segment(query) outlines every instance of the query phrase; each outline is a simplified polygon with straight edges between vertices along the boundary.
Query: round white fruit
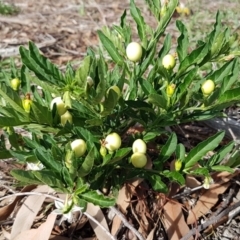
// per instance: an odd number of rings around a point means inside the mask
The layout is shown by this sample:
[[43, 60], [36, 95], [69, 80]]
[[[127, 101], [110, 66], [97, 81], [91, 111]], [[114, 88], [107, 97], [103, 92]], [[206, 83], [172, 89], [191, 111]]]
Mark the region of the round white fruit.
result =
[[114, 132], [110, 134], [105, 138], [105, 147], [110, 151], [114, 151], [120, 148], [121, 144], [121, 139], [119, 135], [116, 133]]
[[74, 140], [71, 144], [71, 148], [74, 152], [76, 157], [80, 157], [84, 155], [87, 149], [87, 147], [85, 141], [81, 139], [78, 139]]
[[64, 103], [61, 97], [57, 97], [55, 98], [51, 101], [50, 108], [52, 110], [55, 103], [56, 105], [57, 111], [60, 116], [64, 114], [67, 110], [67, 108], [66, 108]]
[[137, 139], [133, 142], [132, 149], [133, 153], [134, 153], [138, 152], [143, 153], [145, 154], [147, 150], [147, 147], [145, 142], [141, 139]]

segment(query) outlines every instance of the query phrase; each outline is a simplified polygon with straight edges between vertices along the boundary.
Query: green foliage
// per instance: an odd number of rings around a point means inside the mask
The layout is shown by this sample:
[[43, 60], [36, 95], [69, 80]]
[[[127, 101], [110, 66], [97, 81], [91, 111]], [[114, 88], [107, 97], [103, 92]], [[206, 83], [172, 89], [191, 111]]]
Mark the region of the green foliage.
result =
[[[215, 25], [211, 33], [189, 52], [189, 43], [188, 30], [180, 20], [175, 23], [179, 31], [176, 49], [172, 49], [172, 39], [170, 34], [165, 34], [165, 30], [178, 3], [178, 0], [168, 0], [162, 7], [157, 0], [145, 1], [156, 20], [157, 28], [153, 29], [147, 25], [135, 1], [130, 0], [130, 13], [138, 31], [139, 42], [143, 49], [143, 54], [139, 62], [131, 62], [126, 58], [125, 48], [132, 40], [132, 34], [125, 10], [120, 20], [120, 25], [98, 31], [100, 46], [96, 52], [89, 49], [80, 66], [76, 70], [68, 63], [65, 72], [41, 54], [33, 42], [29, 42], [29, 48], [20, 47], [22, 66], [20, 70], [12, 70], [11, 76], [5, 73], [5, 80], [0, 82], [0, 105], [1, 111], [0, 126], [4, 131], [11, 145], [10, 151], [6, 149], [4, 137], [1, 137], [0, 154], [1, 159], [12, 156], [22, 163], [33, 163], [42, 167], [37, 170], [14, 170], [10, 173], [24, 185], [31, 183], [38, 184], [46, 184], [58, 191], [70, 194], [75, 204], [84, 205], [89, 202], [105, 207], [113, 205], [115, 201], [114, 193], [126, 182], [137, 177], [145, 178], [155, 191], [167, 192], [169, 181], [174, 181], [182, 185], [185, 181], [186, 174], [193, 174], [207, 176], [215, 171], [230, 171], [239, 164], [239, 153], [234, 148], [234, 142], [218, 148], [224, 136], [224, 132], [219, 132], [199, 144], [188, 152], [174, 133], [169, 134], [165, 129], [177, 124], [208, 119], [223, 115], [222, 110], [240, 101], [238, 52], [231, 37], [230, 30], [222, 26], [220, 13], [217, 14]], [[141, 138], [154, 148], [154, 153], [147, 151], [150, 169], [135, 169], [129, 161], [132, 153], [131, 144], [136, 138]], [[61, 97], [66, 107], [72, 116], [73, 122], [62, 125], [55, 104], [51, 110], [50, 103], [54, 97]], [[106, 135], [116, 131], [122, 138], [122, 146], [117, 151], [109, 152], [104, 148]], [[85, 140], [87, 147], [86, 154], [77, 158], [71, 148], [71, 142], [76, 139]], [[162, 63], [163, 56], [176, 51], [176, 66], [172, 69], [165, 69]], [[213, 92], [208, 96], [204, 96], [201, 91], [201, 84], [208, 79], [213, 80], [216, 86]], [[11, 88], [10, 81], [14, 77], [20, 77], [21, 87], [17, 92]], [[181, 160], [182, 166], [178, 172], [169, 168], [170, 162], [175, 159]], [[29, 137], [23, 137], [15, 132], [14, 126], [19, 126], [29, 133]], [[28, 96], [32, 101], [29, 113], [25, 111], [22, 102]], [[104, 187], [112, 190], [108, 197], [98, 192]], [[213, 150], [215, 154], [206, 161], [207, 154]], [[122, 93], [117, 93], [111, 86], [117, 86]], [[167, 94], [168, 85], [172, 88], [171, 95]], [[230, 158], [226, 164], [222, 164], [228, 154]], [[159, 143], [158, 138], [165, 139], [163, 143]], [[159, 47], [159, 40], [164, 44]], [[136, 128], [140, 131], [131, 131]]]

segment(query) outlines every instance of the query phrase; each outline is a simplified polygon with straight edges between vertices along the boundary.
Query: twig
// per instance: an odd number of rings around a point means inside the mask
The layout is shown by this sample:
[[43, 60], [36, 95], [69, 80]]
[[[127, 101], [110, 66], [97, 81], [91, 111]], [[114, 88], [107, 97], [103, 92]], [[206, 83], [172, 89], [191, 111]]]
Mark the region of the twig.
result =
[[223, 211], [217, 216], [211, 217], [209, 220], [202, 224], [197, 227], [197, 229], [195, 228], [191, 230], [183, 237], [179, 240], [188, 240], [191, 236], [196, 234], [205, 229], [209, 226], [213, 224], [215, 224], [221, 220], [221, 218], [225, 217], [228, 214], [235, 209], [239, 207], [240, 207], [240, 200], [239, 202], [229, 207]]
[[187, 196], [194, 192], [203, 188], [202, 184], [201, 186], [199, 186], [195, 188], [191, 189], [192, 188], [185, 188], [184, 191], [171, 197], [173, 199], [179, 199], [183, 197]]
[[138, 238], [138, 239], [143, 240], [145, 240], [143, 236], [142, 236], [140, 232], [139, 232], [128, 222], [124, 216], [119, 210], [114, 207], [110, 207], [111, 210], [116, 213], [121, 220], [122, 220], [123, 224], [133, 232]]
[[213, 217], [219, 215], [222, 211], [224, 209], [227, 207], [227, 204], [228, 206], [233, 197], [233, 195], [235, 191], [235, 186], [232, 188], [231, 188], [226, 199], [222, 204], [212, 216]]

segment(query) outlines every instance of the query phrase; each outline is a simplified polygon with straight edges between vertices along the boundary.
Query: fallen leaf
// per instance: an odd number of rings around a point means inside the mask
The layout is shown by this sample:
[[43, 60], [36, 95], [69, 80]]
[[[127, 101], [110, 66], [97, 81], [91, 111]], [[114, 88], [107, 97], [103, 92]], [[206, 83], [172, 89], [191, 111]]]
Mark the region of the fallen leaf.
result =
[[[125, 184], [119, 191], [118, 197], [116, 203], [117, 204], [119, 209], [124, 213], [126, 213], [126, 209], [129, 207], [132, 195], [129, 191], [128, 187]], [[111, 231], [111, 234], [114, 235], [116, 234], [121, 226], [122, 222], [120, 218], [116, 215], [115, 216], [113, 219]], [[135, 188], [144, 180], [139, 178], [131, 183], [131, 187], [132, 185], [134, 189]]]
[[[0, 221], [6, 220], [10, 214], [11, 214], [14, 209], [16, 205], [21, 199], [25, 197], [26, 196], [17, 196], [14, 201], [10, 204], [1, 208], [0, 209]], [[31, 185], [24, 187], [21, 192], [24, 193], [24, 192], [28, 192], [36, 188], [36, 185]]]
[[223, 173], [218, 173], [213, 176], [212, 176], [215, 181], [219, 182], [211, 185], [210, 184], [210, 189], [206, 190], [204, 190], [203, 194], [202, 194], [194, 207], [189, 213], [189, 215], [187, 219], [187, 223], [189, 224], [193, 224], [200, 217], [204, 215], [209, 212], [210, 209], [217, 203], [219, 194], [220, 194], [224, 193], [230, 184], [229, 181], [234, 175], [239, 174], [236, 172], [232, 174], [228, 172], [221, 172]]
[[[43, 203], [46, 197], [44, 196], [35, 195], [31, 195], [26, 198], [26, 199], [19, 210], [14, 221], [11, 233], [11, 239], [13, 239], [20, 234], [20, 233], [30, 229], [34, 221], [37, 214], [42, 206]], [[43, 186], [39, 186], [33, 191], [36, 192], [45, 192], [49, 193], [50, 189], [52, 189], [45, 185]]]
[[[89, 214], [99, 222], [105, 229], [109, 230], [105, 217], [100, 207], [96, 206], [91, 203], [88, 203], [86, 211]], [[98, 225], [90, 219], [89, 218], [89, 222], [93, 229], [96, 235], [98, 240], [106, 240], [110, 239], [109, 235]]]
[[[174, 240], [178, 240], [189, 232], [190, 230], [188, 226], [185, 221], [181, 205], [177, 202], [173, 201], [169, 201], [164, 205], [163, 209], [164, 215], [163, 221], [167, 235], [168, 235], [168, 239]], [[193, 239], [192, 237], [189, 239]]]
[[22, 232], [12, 240], [48, 240], [51, 234], [57, 215], [55, 214], [50, 214], [47, 219], [39, 228], [35, 229], [27, 230]]

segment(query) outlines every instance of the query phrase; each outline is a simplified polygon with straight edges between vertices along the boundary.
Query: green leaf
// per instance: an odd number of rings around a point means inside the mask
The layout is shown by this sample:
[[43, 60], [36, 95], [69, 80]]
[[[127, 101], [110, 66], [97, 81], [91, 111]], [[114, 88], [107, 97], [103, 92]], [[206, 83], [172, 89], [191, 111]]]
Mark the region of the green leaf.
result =
[[139, 36], [142, 42], [144, 48], [146, 48], [147, 42], [147, 40], [146, 35], [147, 37], [146, 30], [146, 24], [142, 15], [141, 16], [141, 12], [136, 6], [134, 0], [130, 0], [130, 12], [133, 18], [137, 25], [138, 33]]
[[122, 65], [124, 61], [123, 62], [123, 57], [119, 54], [117, 49], [108, 37], [105, 36], [103, 32], [99, 30], [98, 33], [99, 39], [100, 37], [101, 42], [106, 50], [107, 50], [108, 53], [111, 57], [113, 61], [117, 64]]
[[208, 176], [209, 176], [209, 172], [208, 168], [202, 167], [203, 168], [198, 168], [193, 170], [192, 172], [191, 170], [191, 174], [195, 175]]
[[5, 93], [0, 87], [0, 96], [16, 111], [22, 114], [26, 119], [26, 120], [28, 119], [28, 115], [23, 108], [24, 107], [19, 106], [19, 104], [17, 104], [12, 98], [11, 99], [7, 93]]
[[151, 64], [156, 52], [156, 43], [149, 52], [147, 50], [146, 55], [147, 56], [141, 64], [140, 68], [140, 72], [139, 75], [142, 75], [148, 68], [150, 64]]
[[179, 172], [175, 171], [164, 171], [163, 173], [165, 177], [169, 178], [170, 181], [174, 181], [180, 184], [181, 185], [183, 185], [185, 183], [185, 179], [183, 175]]
[[220, 103], [220, 104], [233, 101], [240, 101], [240, 87], [237, 88], [228, 90], [225, 92], [219, 97], [218, 104]]
[[161, 18], [154, 36], [151, 40], [148, 46], [148, 49], [152, 48], [152, 45], [156, 43], [164, 32], [165, 32], [165, 29], [170, 21], [172, 16], [175, 11], [176, 8], [178, 4], [178, 0], [172, 0], [167, 2], [167, 10], [165, 14]]
[[34, 172], [35, 171], [27, 171], [19, 169], [13, 169], [15, 170], [11, 170], [10, 174], [16, 179], [21, 182], [27, 184], [42, 184], [42, 181], [35, 177]]
[[199, 69], [198, 67], [197, 67], [193, 69], [188, 72], [188, 73], [183, 80], [179, 85], [178, 87], [180, 90], [178, 94], [177, 93], [177, 98], [176, 102], [179, 102], [186, 92], [190, 95], [191, 94], [191, 90], [189, 88], [190, 85], [193, 81]]
[[159, 19], [160, 15], [160, 6], [161, 8], [160, 1], [158, 0], [145, 0], [145, 1], [148, 5], [149, 8], [151, 12], [155, 17], [157, 19]]
[[158, 54], [158, 56], [161, 60], [166, 54], [168, 54], [171, 48], [171, 43], [172, 41], [170, 33], [169, 35], [168, 33], [165, 37], [163, 45], [161, 49]]
[[184, 162], [185, 156], [185, 146], [181, 143], [180, 142], [177, 146], [176, 151], [176, 157], [177, 159], [182, 161], [183, 162]]
[[20, 46], [19, 50], [22, 60], [23, 63], [31, 70], [35, 73], [37, 77], [38, 77], [42, 80], [53, 84], [59, 86], [63, 86], [64, 84], [64, 78], [62, 74], [55, 65], [50, 62], [47, 58], [40, 54], [35, 44], [31, 42], [29, 42], [29, 50], [28, 50], [22, 46]]
[[103, 58], [100, 54], [100, 60], [99, 58], [97, 69], [96, 68], [97, 72], [96, 74], [99, 79], [99, 83], [97, 84], [96, 91], [96, 95], [93, 100], [93, 102], [97, 104], [101, 102], [105, 94], [106, 88], [106, 70], [106, 66]]
[[37, 102], [32, 102], [31, 109], [31, 117], [33, 114], [33, 116], [35, 120], [38, 124], [45, 124], [52, 125], [53, 120], [52, 117], [52, 112], [48, 109], [50, 108], [41, 105]]
[[198, 161], [203, 157], [210, 151], [216, 148], [224, 137], [224, 132], [220, 131], [222, 132], [219, 132], [213, 136], [200, 143], [190, 151], [188, 155], [185, 159], [185, 169], [188, 168], [190, 168]]
[[234, 172], [234, 169], [228, 166], [220, 165], [214, 165], [216, 166], [212, 166], [211, 168], [213, 171], [217, 171], [221, 172], [226, 171], [232, 173]]
[[94, 164], [94, 148], [92, 147], [85, 159], [83, 163], [78, 172], [78, 173], [80, 177], [84, 177], [84, 176], [88, 175], [92, 168]]
[[162, 96], [158, 94], [152, 93], [153, 94], [149, 94], [148, 101], [153, 104], [154, 104], [159, 107], [165, 109], [167, 109], [167, 100]]
[[206, 76], [206, 79], [210, 79], [214, 81], [217, 84], [221, 83], [225, 77], [229, 75], [236, 66], [237, 61], [235, 60], [227, 62], [225, 64], [215, 71]]
[[102, 112], [101, 113], [102, 116], [105, 116], [111, 113], [117, 104], [118, 102], [119, 97], [117, 93], [112, 89], [109, 89], [107, 94], [105, 98], [105, 101], [103, 103], [104, 111]]
[[35, 155], [40, 162], [49, 170], [52, 170], [56, 172], [61, 173], [62, 166], [60, 162], [56, 161], [53, 157], [50, 151], [47, 151], [42, 148], [38, 147], [40, 148], [34, 150]]
[[189, 41], [188, 38], [188, 33], [186, 28], [182, 22], [178, 20], [176, 22], [177, 29], [178, 28], [181, 33], [181, 34], [178, 38], [177, 55], [178, 53], [179, 62], [182, 62], [185, 57], [187, 56], [188, 52]]
[[89, 191], [82, 193], [79, 197], [83, 199], [88, 202], [92, 203], [101, 207], [109, 207], [114, 205], [115, 203], [115, 198], [106, 197], [106, 196], [99, 194], [95, 191], [93, 191], [89, 190]]
[[37, 47], [34, 43], [30, 41], [29, 44], [29, 49], [30, 55], [38, 65], [42, 67], [46, 73], [50, 75], [56, 79], [56, 80], [64, 82], [64, 77], [61, 72], [58, 68], [58, 67], [54, 65], [54, 64], [50, 62], [48, 58], [47, 58], [41, 54], [40, 53]]
[[172, 133], [169, 137], [166, 143], [162, 148], [160, 152], [160, 154], [158, 158], [161, 162], [163, 162], [167, 161], [176, 149], [177, 145], [177, 137], [175, 133]]
[[209, 45], [205, 44], [195, 49], [187, 56], [184, 59], [180, 64], [179, 69], [177, 73], [177, 74], [176, 78], [182, 75], [184, 71], [185, 71], [191, 66], [195, 64], [199, 64], [205, 58], [208, 53], [208, 46]]
[[218, 150], [217, 154], [216, 154], [212, 156], [216, 156], [216, 159], [212, 160], [211, 158], [208, 162], [209, 166], [214, 166], [212, 165], [218, 164], [225, 158], [230, 151], [232, 151], [233, 148], [235, 144], [234, 142], [230, 142], [225, 146], [223, 147], [219, 150]]
[[86, 83], [90, 68], [91, 64], [91, 56], [86, 56], [83, 61], [80, 67], [76, 70], [75, 79], [79, 85], [80, 87], [85, 88]]
[[57, 179], [53, 172], [48, 170], [42, 170], [40, 171], [32, 171], [33, 175], [40, 181], [45, 184], [55, 189], [61, 190], [64, 193], [68, 193], [66, 186], [60, 181], [62, 180]]
[[168, 189], [165, 183], [161, 181], [161, 177], [159, 175], [153, 174], [146, 174], [145, 176], [150, 183], [152, 187], [155, 191], [163, 192], [166, 193]]
[[5, 159], [12, 158], [13, 157], [10, 151], [8, 150], [0, 150], [0, 159]]
[[122, 148], [118, 150], [117, 151], [112, 159], [110, 159], [107, 161], [106, 162], [104, 161], [102, 165], [103, 166], [107, 164], [113, 164], [121, 160], [127, 156], [132, 150], [132, 148], [128, 147], [130, 148]]

